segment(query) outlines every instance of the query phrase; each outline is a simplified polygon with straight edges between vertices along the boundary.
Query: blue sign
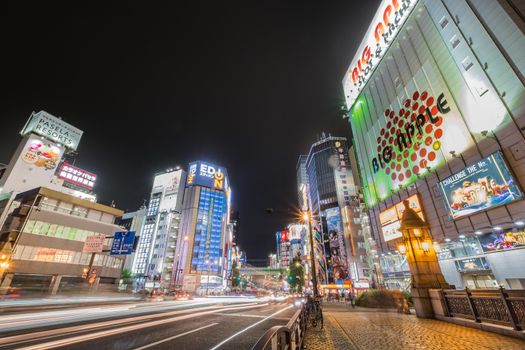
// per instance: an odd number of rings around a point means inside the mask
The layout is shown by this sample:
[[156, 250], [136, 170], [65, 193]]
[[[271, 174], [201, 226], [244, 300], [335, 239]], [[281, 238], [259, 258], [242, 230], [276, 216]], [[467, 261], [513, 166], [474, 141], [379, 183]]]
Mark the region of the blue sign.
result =
[[209, 163], [199, 161], [197, 162], [190, 163], [188, 173], [186, 184], [188, 186], [192, 186], [197, 185], [211, 188], [217, 190], [226, 191], [227, 187], [227, 176], [226, 169], [222, 167]]
[[115, 232], [111, 249], [110, 255], [128, 255], [132, 253], [135, 239], [135, 231], [131, 231], [127, 232]]
[[502, 154], [498, 151], [455, 174], [445, 179], [439, 183], [441, 193], [451, 216], [454, 219], [468, 215], [497, 206], [505, 204], [523, 198], [523, 194], [520, 190], [505, 161]]

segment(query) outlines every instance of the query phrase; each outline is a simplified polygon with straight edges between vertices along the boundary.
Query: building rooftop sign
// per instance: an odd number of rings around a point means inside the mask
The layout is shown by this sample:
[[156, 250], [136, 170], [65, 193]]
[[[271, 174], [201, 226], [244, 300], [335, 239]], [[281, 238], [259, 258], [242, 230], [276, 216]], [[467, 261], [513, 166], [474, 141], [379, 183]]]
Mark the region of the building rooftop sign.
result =
[[83, 132], [75, 127], [52, 115], [44, 111], [33, 112], [21, 132], [22, 136], [30, 133], [34, 133], [60, 144], [72, 150], [76, 150], [82, 136]]
[[58, 172], [58, 178], [63, 179], [63, 180], [85, 188], [92, 190], [95, 184], [97, 177], [97, 175], [77, 167], [73, 166], [66, 162], [63, 162]]
[[225, 168], [209, 163], [207, 163], [200, 161], [189, 163], [189, 169], [186, 184], [188, 186], [192, 186], [197, 185], [211, 188], [217, 190], [226, 191], [228, 187], [227, 180], [227, 173]]
[[375, 15], [356, 54], [353, 59], [349, 68], [343, 79], [343, 85], [347, 107], [351, 108], [360, 93], [392, 42], [418, 1], [419, 0], [383, 0], [380, 5], [378, 10]]

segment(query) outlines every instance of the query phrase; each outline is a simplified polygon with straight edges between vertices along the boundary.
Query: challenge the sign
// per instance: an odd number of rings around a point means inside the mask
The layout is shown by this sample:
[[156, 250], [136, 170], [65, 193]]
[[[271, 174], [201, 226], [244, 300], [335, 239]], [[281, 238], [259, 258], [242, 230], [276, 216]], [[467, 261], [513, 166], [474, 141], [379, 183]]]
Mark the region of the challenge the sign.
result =
[[382, 58], [401, 27], [419, 0], [384, 0], [377, 11], [364, 39], [359, 48], [357, 54], [354, 58], [343, 80], [343, 86], [345, 93], [347, 107], [350, 108]]
[[83, 132], [77, 128], [50, 114], [44, 111], [32, 112], [32, 114], [21, 132], [22, 136], [32, 132], [42, 136], [60, 144], [72, 150], [76, 150], [82, 136]]

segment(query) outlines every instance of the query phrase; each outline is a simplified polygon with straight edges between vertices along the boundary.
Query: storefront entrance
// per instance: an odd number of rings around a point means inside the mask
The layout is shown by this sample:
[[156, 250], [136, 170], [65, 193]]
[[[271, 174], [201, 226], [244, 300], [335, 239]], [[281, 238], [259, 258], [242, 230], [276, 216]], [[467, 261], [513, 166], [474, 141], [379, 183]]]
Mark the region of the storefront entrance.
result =
[[492, 274], [462, 274], [464, 287], [465, 286], [471, 289], [488, 289], [497, 288], [498, 284], [495, 278]]

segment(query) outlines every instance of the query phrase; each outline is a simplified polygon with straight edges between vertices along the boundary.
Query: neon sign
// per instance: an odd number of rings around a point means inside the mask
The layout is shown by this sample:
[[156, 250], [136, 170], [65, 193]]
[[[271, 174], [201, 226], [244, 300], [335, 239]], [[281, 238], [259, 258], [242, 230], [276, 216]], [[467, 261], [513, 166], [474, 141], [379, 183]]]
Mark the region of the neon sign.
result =
[[362, 88], [364, 87], [369, 78], [402, 26], [416, 4], [419, 0], [384, 0], [380, 6], [365, 37], [358, 50], [358, 54], [354, 58], [346, 75], [343, 80], [343, 85], [345, 93], [347, 106], [349, 107], [353, 105]]

